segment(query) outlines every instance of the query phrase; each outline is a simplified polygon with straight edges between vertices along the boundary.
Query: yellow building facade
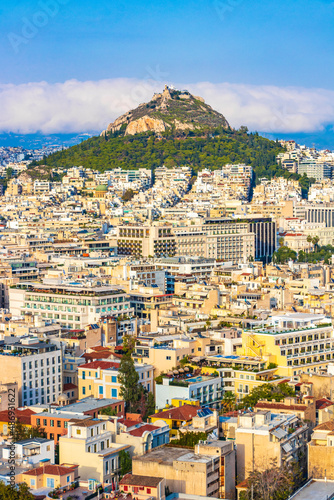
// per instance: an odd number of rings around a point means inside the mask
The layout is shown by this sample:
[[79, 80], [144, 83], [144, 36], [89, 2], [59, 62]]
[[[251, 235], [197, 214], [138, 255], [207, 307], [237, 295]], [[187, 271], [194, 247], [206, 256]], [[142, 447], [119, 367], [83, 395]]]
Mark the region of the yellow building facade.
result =
[[238, 351], [239, 355], [258, 357], [269, 363], [277, 364], [277, 372], [278, 376], [289, 377], [304, 372], [316, 372], [327, 367], [328, 363], [333, 362], [334, 356], [334, 343], [333, 326], [330, 318], [320, 314], [313, 314], [296, 313], [283, 315], [272, 316], [265, 325], [256, 326], [249, 330], [244, 330], [242, 334], [242, 346]]

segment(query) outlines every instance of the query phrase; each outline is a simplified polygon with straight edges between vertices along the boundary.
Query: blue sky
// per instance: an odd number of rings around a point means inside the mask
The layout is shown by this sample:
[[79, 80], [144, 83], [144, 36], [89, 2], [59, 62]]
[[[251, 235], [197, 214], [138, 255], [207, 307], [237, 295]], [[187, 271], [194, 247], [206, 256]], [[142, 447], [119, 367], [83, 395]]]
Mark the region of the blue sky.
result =
[[[285, 89], [298, 88], [309, 91], [310, 99], [319, 98], [318, 106], [323, 105], [323, 112], [312, 125], [296, 121], [302, 132], [309, 132], [312, 127], [321, 134], [321, 127], [334, 123], [334, 110], [329, 113], [326, 99], [331, 102], [331, 92], [323, 94], [323, 90], [334, 91], [334, 2], [323, 0], [247, 0], [190, 0], [156, 2], [150, 0], [138, 1], [45, 0], [19, 0], [11, 2], [0, 1], [0, 58], [1, 62], [0, 83], [5, 90], [11, 85], [25, 109], [27, 93], [22, 91], [22, 85], [43, 82], [49, 85], [75, 80], [79, 82], [125, 79], [132, 79], [134, 85], [149, 79], [196, 86], [200, 81], [215, 85], [226, 83], [238, 86], [242, 85], [254, 90], [272, 86], [271, 99], [275, 108], [275, 92], [280, 94], [279, 110], [275, 114], [285, 115], [296, 94]], [[4, 94], [0, 103], [9, 113], [21, 115]], [[214, 93], [204, 89], [204, 94], [211, 95], [211, 105], [219, 106], [219, 89]], [[4, 118], [0, 128], [15, 128], [15, 120]], [[118, 107], [108, 103], [111, 120], [117, 115]], [[117, 101], [122, 90], [113, 84], [110, 88]], [[286, 132], [295, 131], [297, 126], [285, 125]], [[240, 97], [239, 103], [249, 98], [249, 91]], [[255, 111], [251, 123], [257, 124]], [[37, 100], [40, 89], [33, 96]], [[269, 131], [275, 127], [273, 119]]]

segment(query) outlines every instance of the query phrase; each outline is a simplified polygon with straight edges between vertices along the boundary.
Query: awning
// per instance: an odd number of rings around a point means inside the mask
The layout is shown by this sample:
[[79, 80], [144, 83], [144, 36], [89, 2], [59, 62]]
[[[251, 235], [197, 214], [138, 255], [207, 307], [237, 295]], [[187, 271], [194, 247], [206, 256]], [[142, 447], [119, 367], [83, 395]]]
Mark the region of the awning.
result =
[[287, 453], [289, 453], [293, 449], [291, 445], [289, 444], [291, 443], [286, 443], [286, 444], [282, 446], [283, 450]]

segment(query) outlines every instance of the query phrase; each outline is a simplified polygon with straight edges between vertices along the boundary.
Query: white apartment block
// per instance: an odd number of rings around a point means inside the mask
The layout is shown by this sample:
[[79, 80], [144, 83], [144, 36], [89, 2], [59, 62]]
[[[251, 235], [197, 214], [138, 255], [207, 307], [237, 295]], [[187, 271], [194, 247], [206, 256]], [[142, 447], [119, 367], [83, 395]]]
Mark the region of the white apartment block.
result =
[[60, 324], [63, 328], [74, 329], [83, 329], [86, 325], [97, 323], [101, 316], [110, 315], [118, 316], [122, 314], [130, 314], [131, 312], [129, 300], [125, 292], [116, 287], [110, 286], [90, 286], [80, 283], [59, 284], [49, 285], [38, 283], [25, 282], [15, 288], [10, 288], [9, 295], [10, 310], [12, 314], [18, 316], [28, 312], [37, 315], [50, 322], [54, 321]]
[[62, 371], [62, 355], [61, 350], [54, 345], [44, 342], [40, 342], [36, 337], [28, 337], [16, 342], [6, 343], [2, 346], [3, 352], [0, 352], [1, 374], [3, 383], [12, 382], [17, 382], [18, 386], [19, 406], [38, 404], [44, 404], [55, 403], [63, 388]]

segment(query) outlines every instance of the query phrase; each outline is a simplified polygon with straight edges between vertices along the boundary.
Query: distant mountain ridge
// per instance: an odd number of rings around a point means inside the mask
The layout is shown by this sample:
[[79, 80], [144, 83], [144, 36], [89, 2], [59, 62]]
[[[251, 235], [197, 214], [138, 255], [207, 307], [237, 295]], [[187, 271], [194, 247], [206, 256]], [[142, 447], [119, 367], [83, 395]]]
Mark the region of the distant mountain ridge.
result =
[[147, 103], [140, 104], [136, 109], [129, 111], [121, 116], [111, 123], [101, 135], [112, 133], [119, 131], [124, 131], [124, 135], [132, 135], [149, 131], [159, 134], [169, 131], [176, 133], [189, 130], [197, 130], [220, 127], [227, 129], [231, 127], [224, 116], [205, 103], [204, 99], [200, 97], [194, 96], [186, 90], [177, 90], [172, 87], [165, 86], [163, 92], [154, 94], [151, 100]]

